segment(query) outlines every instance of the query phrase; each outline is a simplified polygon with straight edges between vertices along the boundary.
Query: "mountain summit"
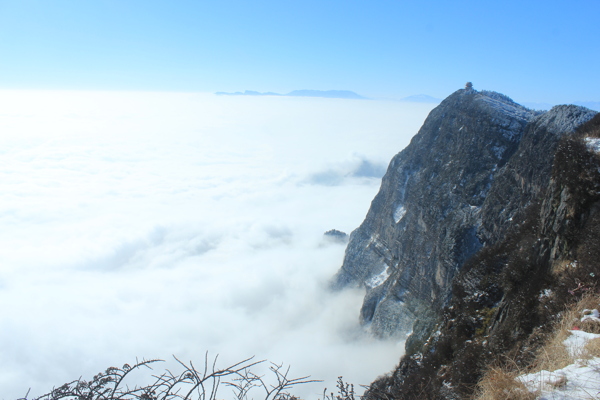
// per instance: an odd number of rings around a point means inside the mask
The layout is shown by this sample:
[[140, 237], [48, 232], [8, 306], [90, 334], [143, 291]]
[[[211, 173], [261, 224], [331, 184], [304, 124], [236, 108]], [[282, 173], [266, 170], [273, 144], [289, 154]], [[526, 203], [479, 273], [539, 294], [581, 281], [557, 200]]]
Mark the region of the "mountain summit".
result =
[[[462, 297], [456, 295], [457, 278], [467, 263], [505, 240], [509, 232], [513, 232], [531, 211], [530, 207], [546, 192], [551, 183], [554, 155], [562, 139], [573, 135], [577, 128], [594, 117], [596, 112], [577, 106], [557, 106], [546, 112], [528, 110], [501, 93], [466, 88], [456, 91], [433, 110], [409, 145], [392, 159], [364, 221], [350, 236], [342, 267], [333, 279], [332, 286], [339, 289], [347, 286], [364, 287], [366, 292], [359, 319], [376, 335], [382, 337], [406, 338], [407, 357], [421, 353], [424, 345], [432, 342], [443, 318], [445, 309]], [[497, 297], [488, 306], [491, 310], [501, 298], [502, 287], [493, 291]], [[468, 287], [463, 289], [476, 298], [487, 294]], [[402, 379], [410, 379], [411, 373], [404, 370]], [[403, 367], [417, 369], [416, 365], [405, 362]], [[560, 254], [559, 249], [549, 249], [547, 253]], [[381, 381], [378, 388], [391, 384]]]
[[417, 315], [433, 318], [449, 298], [452, 279], [462, 264], [485, 243], [478, 230], [486, 229], [482, 226], [482, 209], [492, 187], [496, 173], [505, 165], [517, 149], [527, 124], [535, 117], [535, 113], [515, 103], [507, 97], [494, 92], [479, 92], [463, 89], [452, 94], [433, 110], [407, 148], [393, 158], [383, 179], [379, 192], [373, 201], [363, 224], [352, 233], [341, 269], [335, 278], [334, 286], [340, 288], [348, 285], [363, 286], [367, 291], [360, 317], [363, 324], [369, 324], [376, 335], [402, 337], [411, 332]]

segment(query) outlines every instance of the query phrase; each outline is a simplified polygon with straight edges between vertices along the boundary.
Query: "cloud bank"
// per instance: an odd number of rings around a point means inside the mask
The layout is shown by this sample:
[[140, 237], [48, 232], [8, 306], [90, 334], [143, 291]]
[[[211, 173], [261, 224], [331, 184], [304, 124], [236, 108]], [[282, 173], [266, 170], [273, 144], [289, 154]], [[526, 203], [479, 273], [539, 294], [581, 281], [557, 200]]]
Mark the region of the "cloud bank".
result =
[[250, 356], [291, 365], [292, 376], [310, 375], [326, 382], [300, 388], [304, 397], [317, 397], [340, 376], [356, 384], [366, 384], [398, 363], [402, 344], [374, 340], [356, 324], [362, 296], [361, 291], [327, 292], [327, 282], [341, 264], [345, 246], [323, 239], [322, 233], [333, 228], [349, 232], [361, 223], [390, 157], [407, 145], [433, 105], [392, 102], [282, 97], [226, 97], [209, 94], [83, 92], [4, 92], [0, 93], [0, 192], [0, 303], [0, 398], [20, 398], [31, 388], [30, 398], [48, 392], [53, 387], [82, 376], [87, 379], [109, 366], [130, 363], [137, 358], [203, 360], [206, 350], [228, 364]]

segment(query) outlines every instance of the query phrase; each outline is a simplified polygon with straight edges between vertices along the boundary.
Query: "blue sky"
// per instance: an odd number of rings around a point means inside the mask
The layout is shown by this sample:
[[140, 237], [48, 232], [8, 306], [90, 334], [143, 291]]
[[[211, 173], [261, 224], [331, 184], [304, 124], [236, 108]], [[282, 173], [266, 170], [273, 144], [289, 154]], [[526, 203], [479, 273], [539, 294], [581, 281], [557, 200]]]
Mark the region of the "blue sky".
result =
[[600, 81], [595, 74], [600, 61], [598, 48], [600, 3], [596, 0], [554, 1], [387, 1], [328, 1], [304, 0], [250, 1], [228, 0], [211, 1], [95, 0], [0, 0], [0, 89], [38, 89], [198, 91], [203, 92], [253, 90], [285, 93], [295, 89], [352, 90], [369, 97], [398, 98], [421, 93], [442, 98], [472, 80], [476, 89], [490, 89], [505, 93], [518, 101], [555, 103], [600, 100]]

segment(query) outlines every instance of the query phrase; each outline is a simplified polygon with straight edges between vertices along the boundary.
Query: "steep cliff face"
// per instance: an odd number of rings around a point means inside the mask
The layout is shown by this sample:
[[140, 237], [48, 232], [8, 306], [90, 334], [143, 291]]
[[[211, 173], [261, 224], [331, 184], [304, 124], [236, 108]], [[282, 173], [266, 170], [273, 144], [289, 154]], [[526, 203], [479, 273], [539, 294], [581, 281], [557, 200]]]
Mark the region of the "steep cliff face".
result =
[[[487, 245], [467, 261], [454, 280], [451, 300], [441, 312], [434, 331], [416, 352], [403, 357], [398, 368], [390, 375], [374, 382], [366, 395], [367, 399], [391, 398], [402, 399], [456, 399], [471, 398], [478, 381], [490, 366], [498, 366], [510, 359], [510, 365], [522, 370], [531, 364], [562, 311], [579, 300], [584, 293], [598, 289], [600, 285], [600, 156], [600, 115], [585, 123], [573, 135], [564, 135], [558, 128], [571, 129], [573, 121], [580, 122], [583, 110], [571, 107], [559, 107], [551, 114], [532, 122], [539, 132], [555, 132], [562, 138], [553, 145], [554, 152], [542, 154], [550, 161], [550, 178], [546, 186], [538, 190], [538, 195], [531, 198], [524, 210], [517, 213], [502, 239], [491, 245]], [[506, 167], [508, 176], [524, 176], [527, 162], [514, 159]], [[522, 144], [514, 157], [530, 147], [524, 136]], [[561, 116], [574, 116], [566, 125]]]
[[561, 105], [531, 120], [524, 132], [517, 151], [511, 158], [505, 167], [499, 170], [494, 179], [494, 184], [481, 209], [482, 224], [478, 231], [478, 236], [483, 243], [491, 244], [495, 243], [502, 238], [513, 223], [519, 219], [519, 214], [546, 189], [550, 178], [553, 159], [560, 139], [573, 133], [576, 128], [592, 118], [597, 112], [581, 107], [572, 105]]
[[455, 92], [434, 109], [408, 147], [392, 159], [378, 194], [373, 201], [363, 224], [351, 234], [342, 267], [334, 279], [334, 287], [340, 288], [348, 285], [363, 286], [368, 290], [359, 317], [376, 335], [401, 337], [414, 332], [407, 344], [409, 352], [415, 351], [427, 338], [451, 296], [453, 279], [467, 260], [483, 247], [492, 245], [502, 239], [507, 231], [548, 183], [552, 164], [552, 156], [561, 137], [592, 117], [595, 113], [582, 107], [560, 106], [540, 115], [515, 103], [507, 97], [498, 93], [465, 89]]

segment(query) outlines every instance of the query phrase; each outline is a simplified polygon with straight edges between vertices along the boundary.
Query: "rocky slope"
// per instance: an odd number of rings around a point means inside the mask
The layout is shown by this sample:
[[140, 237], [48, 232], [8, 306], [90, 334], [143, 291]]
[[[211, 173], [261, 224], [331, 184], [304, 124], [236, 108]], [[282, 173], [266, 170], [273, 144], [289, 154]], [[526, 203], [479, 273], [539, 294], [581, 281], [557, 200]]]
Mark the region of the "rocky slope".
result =
[[441, 312], [434, 329], [425, 342], [413, 353], [407, 354], [393, 373], [374, 382], [367, 393], [366, 399], [392, 398], [401, 399], [461, 399], [472, 398], [478, 382], [491, 365], [522, 371], [535, 366], [533, 363], [563, 311], [588, 293], [600, 291], [600, 168], [600, 154], [596, 145], [600, 143], [600, 113], [579, 128], [576, 133], [562, 138], [549, 158], [553, 159], [550, 182], [514, 221], [505, 236], [495, 244], [486, 246], [466, 262], [454, 280], [451, 300]]
[[[493, 280], [491, 276], [502, 273], [502, 257], [488, 265], [465, 268], [494, 249], [506, 249], [509, 232], [522, 231], [526, 220], [537, 227], [539, 212], [531, 209], [545, 196], [556, 197], [556, 193], [547, 194], [557, 178], [551, 181], [553, 165], [559, 143], [572, 135], [576, 128], [592, 118], [596, 113], [583, 107], [571, 106], [558, 106], [545, 113], [536, 113], [515, 103], [507, 97], [498, 93], [465, 89], [453, 93], [431, 112], [423, 126], [407, 148], [393, 158], [382, 181], [381, 189], [373, 201], [363, 224], [351, 234], [342, 267], [334, 279], [333, 287], [362, 286], [367, 290], [359, 318], [377, 335], [399, 337], [410, 335], [407, 341], [407, 358], [401, 366], [405, 370], [395, 382], [405, 382], [419, 363], [409, 363], [410, 356], [421, 353], [424, 343], [431, 345], [433, 332], [439, 329], [450, 305], [469, 297], [485, 299], [487, 310], [497, 310], [507, 290], [503, 285], [489, 287], [487, 292], [481, 288]], [[534, 257], [550, 260], [565, 252], [559, 241]], [[458, 278], [466, 276], [467, 271], [476, 271], [481, 280], [467, 279], [457, 286]], [[545, 213], [565, 213], [566, 206], [549, 209], [546, 204]], [[510, 302], [505, 305], [503, 317], [495, 314], [498, 319], [509, 320]], [[521, 280], [535, 277], [517, 274]], [[551, 224], [547, 217], [544, 224]], [[553, 225], [554, 230], [563, 229]], [[479, 315], [470, 318], [485, 318]]]

